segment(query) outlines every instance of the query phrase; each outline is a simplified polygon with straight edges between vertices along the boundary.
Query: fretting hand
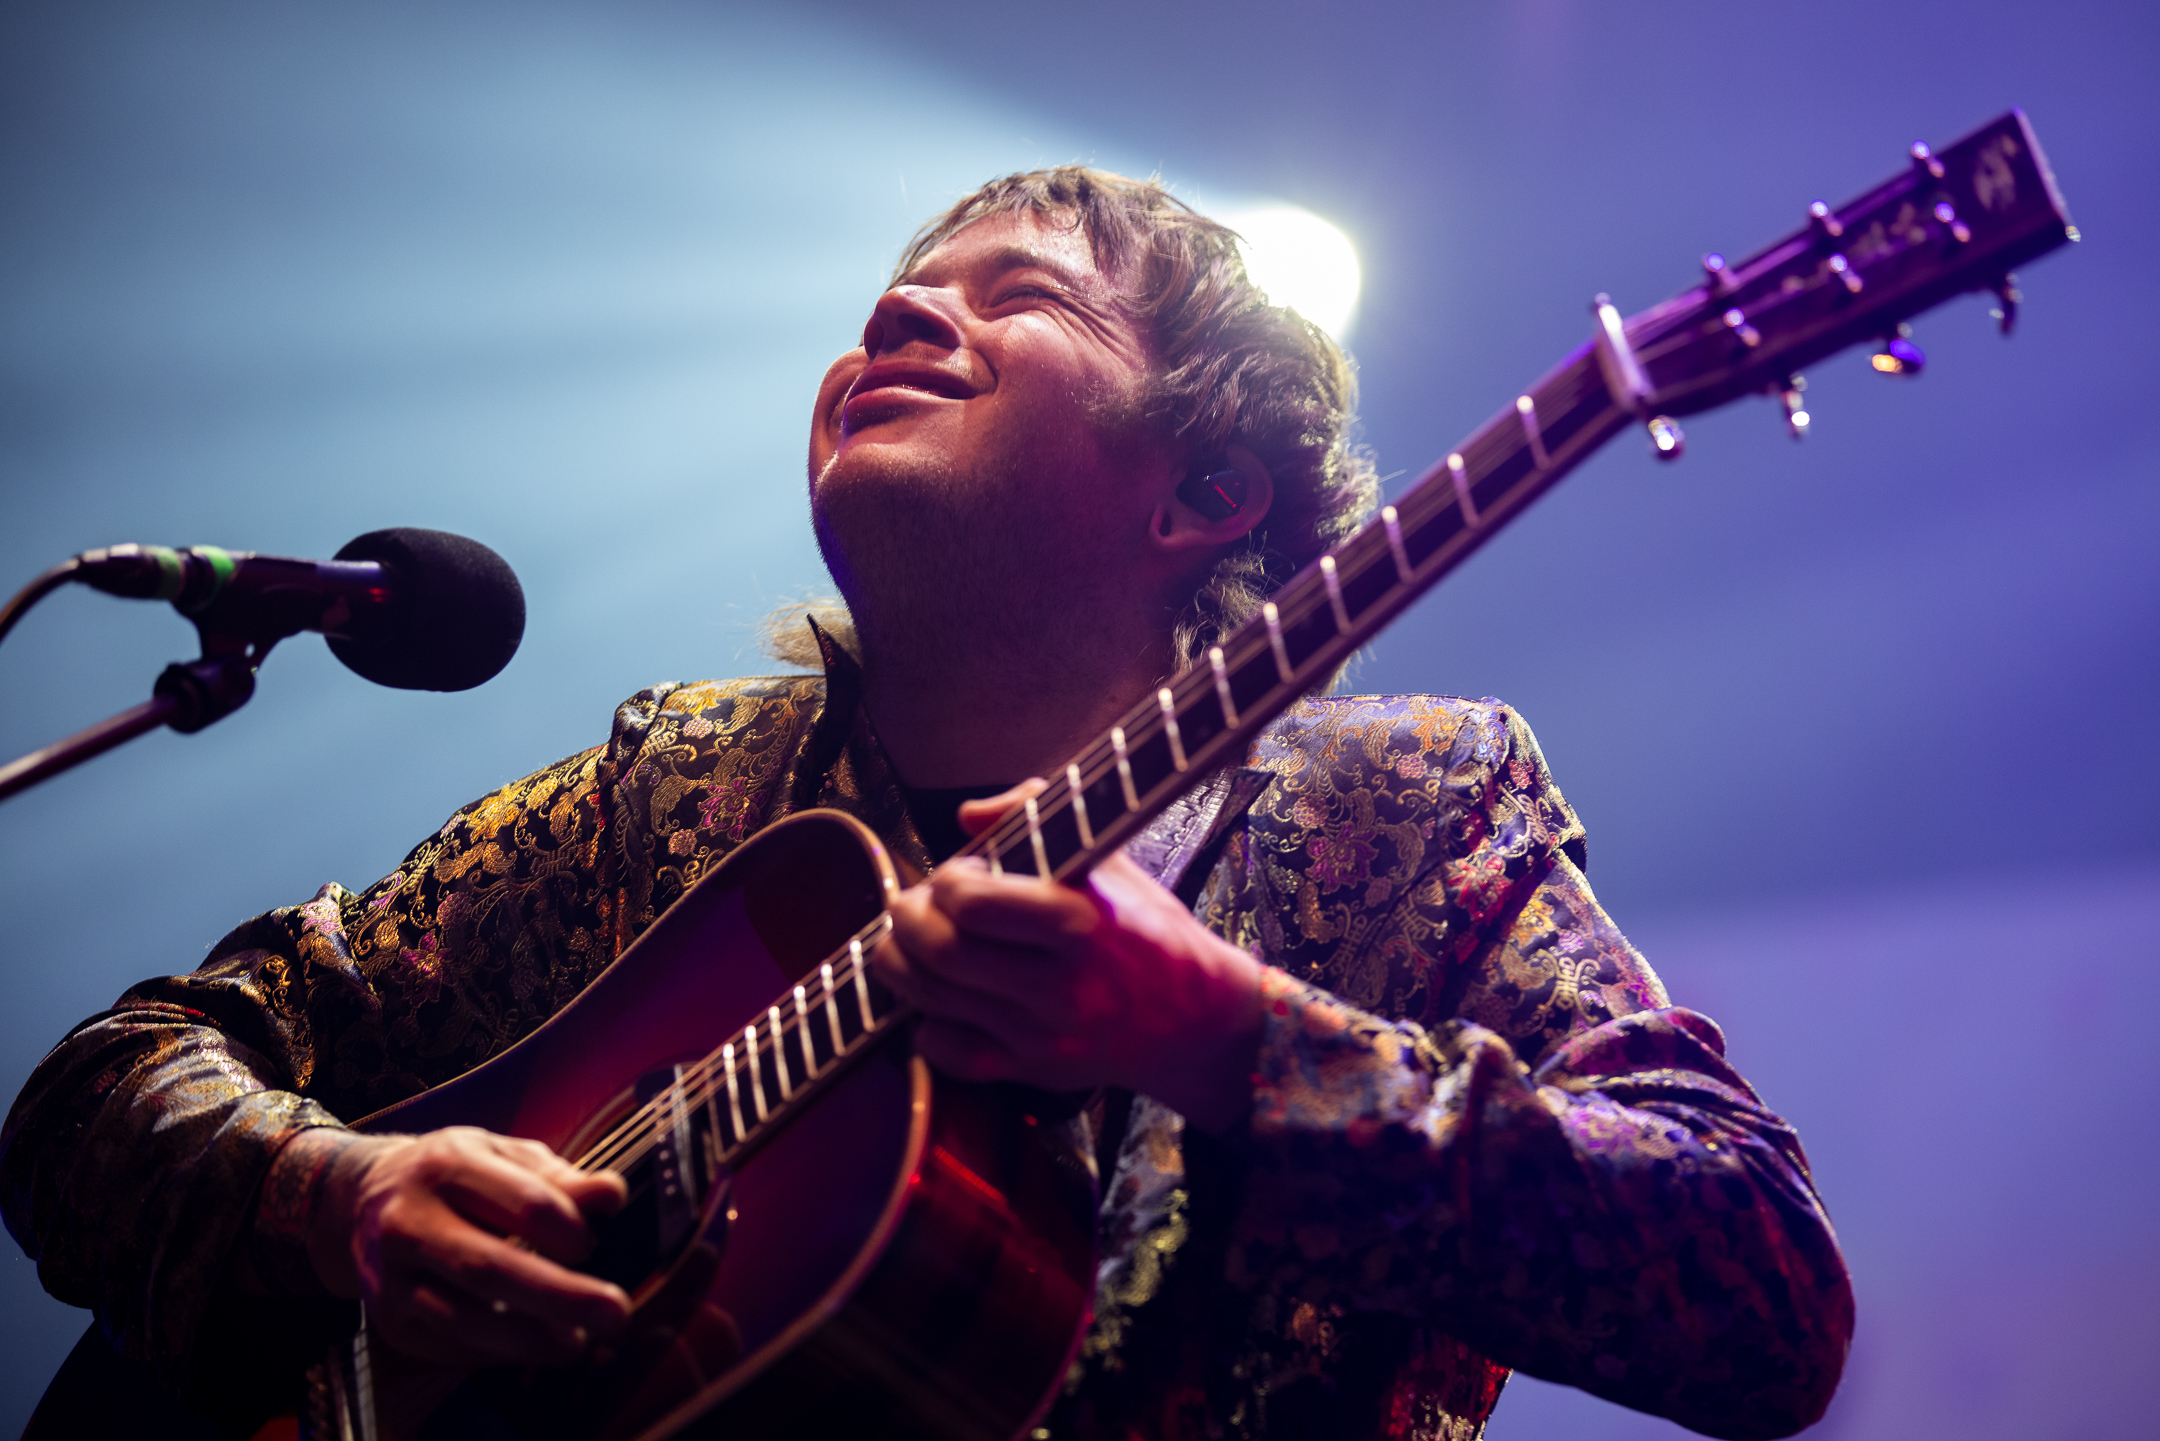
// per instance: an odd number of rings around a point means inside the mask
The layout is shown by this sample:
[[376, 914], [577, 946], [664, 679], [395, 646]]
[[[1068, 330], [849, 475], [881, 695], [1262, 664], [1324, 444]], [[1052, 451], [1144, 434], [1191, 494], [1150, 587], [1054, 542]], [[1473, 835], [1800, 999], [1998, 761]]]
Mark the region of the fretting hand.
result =
[[[894, 932], [873, 954], [874, 970], [897, 994], [924, 1014], [916, 1046], [933, 1067], [962, 1080], [1015, 1080], [1061, 1091], [1116, 1084], [1157, 1098], [1205, 1129], [1222, 1130], [1243, 1118], [1250, 1106], [1250, 1079], [1261, 1026], [1260, 965], [1250, 955], [1207, 931], [1184, 905], [1121, 853], [1100, 864], [1080, 888], [990, 871], [982, 862], [957, 858], [902, 895], [892, 908]], [[1043, 784], [1032, 781], [1003, 795], [961, 805], [961, 825], [975, 835]]]

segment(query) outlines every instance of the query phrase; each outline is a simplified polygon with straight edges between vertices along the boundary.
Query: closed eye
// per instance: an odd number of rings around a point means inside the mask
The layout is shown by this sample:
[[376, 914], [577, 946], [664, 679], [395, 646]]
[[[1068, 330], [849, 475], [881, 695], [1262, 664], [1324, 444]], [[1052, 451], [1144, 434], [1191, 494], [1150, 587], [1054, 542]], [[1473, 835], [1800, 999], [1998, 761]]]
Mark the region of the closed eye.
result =
[[997, 303], [1001, 305], [1017, 298], [1034, 297], [1060, 301], [1064, 298], [1061, 293], [1048, 287], [1029, 285], [1021, 285], [1008, 288], [1000, 294]]

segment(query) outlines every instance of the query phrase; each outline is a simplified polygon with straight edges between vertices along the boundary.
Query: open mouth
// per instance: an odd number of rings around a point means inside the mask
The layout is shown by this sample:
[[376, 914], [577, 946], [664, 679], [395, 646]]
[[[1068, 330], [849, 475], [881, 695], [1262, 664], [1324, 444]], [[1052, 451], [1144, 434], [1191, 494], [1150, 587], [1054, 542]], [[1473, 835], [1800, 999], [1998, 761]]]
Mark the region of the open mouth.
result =
[[972, 397], [973, 391], [955, 379], [914, 374], [871, 379], [868, 385], [859, 385], [850, 400], [864, 399], [874, 395], [890, 396], [895, 392], [911, 392], [936, 398], [963, 400]]
[[925, 366], [872, 368], [857, 379], [841, 409], [841, 423], [852, 432], [902, 415], [924, 400], [969, 400], [978, 392], [958, 376]]

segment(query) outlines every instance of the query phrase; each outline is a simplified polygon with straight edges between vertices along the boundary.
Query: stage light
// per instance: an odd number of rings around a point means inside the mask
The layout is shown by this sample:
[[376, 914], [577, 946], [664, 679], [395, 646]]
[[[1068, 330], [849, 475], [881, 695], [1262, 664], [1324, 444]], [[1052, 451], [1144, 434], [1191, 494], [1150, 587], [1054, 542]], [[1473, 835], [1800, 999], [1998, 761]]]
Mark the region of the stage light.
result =
[[1357, 304], [1361, 277], [1355, 248], [1343, 232], [1311, 211], [1279, 201], [1223, 212], [1217, 217], [1240, 233], [1247, 271], [1275, 304], [1292, 307], [1338, 340], [1343, 340]]

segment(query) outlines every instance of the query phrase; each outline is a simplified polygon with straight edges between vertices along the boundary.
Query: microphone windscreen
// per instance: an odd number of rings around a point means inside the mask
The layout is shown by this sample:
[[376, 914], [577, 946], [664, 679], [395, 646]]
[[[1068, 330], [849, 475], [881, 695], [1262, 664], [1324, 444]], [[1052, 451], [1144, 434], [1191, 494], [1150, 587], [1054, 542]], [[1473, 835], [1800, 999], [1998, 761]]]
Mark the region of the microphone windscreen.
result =
[[430, 530], [399, 527], [360, 535], [336, 553], [340, 561], [374, 561], [384, 566], [391, 582], [391, 604], [356, 617], [347, 634], [326, 638], [338, 660], [371, 682], [397, 688], [454, 691], [476, 687], [496, 675], [512, 658], [522, 638], [526, 612], [521, 586], [508, 564], [490, 548], [461, 536]]

